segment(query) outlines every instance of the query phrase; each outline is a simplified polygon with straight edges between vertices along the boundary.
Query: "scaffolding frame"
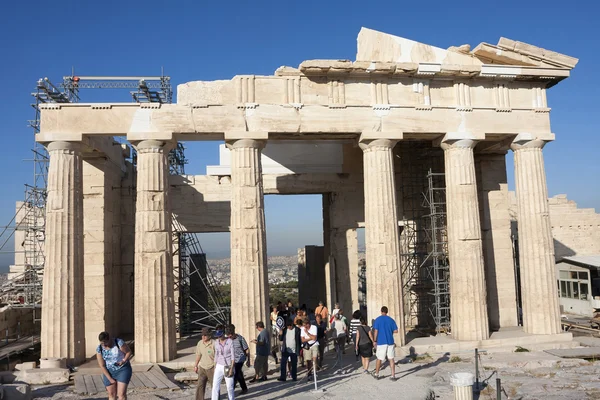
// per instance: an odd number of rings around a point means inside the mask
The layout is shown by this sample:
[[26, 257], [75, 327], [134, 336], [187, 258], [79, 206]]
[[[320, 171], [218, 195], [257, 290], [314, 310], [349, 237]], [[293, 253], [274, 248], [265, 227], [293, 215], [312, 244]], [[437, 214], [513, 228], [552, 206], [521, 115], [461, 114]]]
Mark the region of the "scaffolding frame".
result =
[[[24, 268], [23, 273], [11, 273], [11, 278], [0, 284], [0, 301], [11, 306], [41, 309], [43, 270], [45, 263], [44, 249], [48, 167], [49, 159], [46, 147], [34, 140], [33, 155], [33, 183], [25, 185], [25, 200], [9, 223], [0, 234], [0, 252], [17, 231], [22, 229], [25, 233], [23, 242]], [[130, 94], [135, 103], [172, 103], [173, 93], [169, 77], [163, 73], [159, 76], [76, 76], [73, 70], [71, 76], [64, 76], [60, 85], [53, 84], [47, 77], [37, 81], [36, 90], [32, 95], [36, 101], [31, 105], [35, 112], [34, 120], [27, 121], [35, 135], [40, 132], [41, 105], [48, 103], [76, 103], [81, 100], [80, 89], [131, 89]], [[203, 252], [195, 235], [178, 230], [174, 225], [175, 244], [174, 255], [178, 254], [184, 260], [184, 267], [175, 269], [175, 290], [183, 289], [185, 303], [195, 302], [194, 295], [186, 287], [190, 274], [198, 273], [198, 269], [187, 255], [196, 252]], [[223, 306], [222, 296], [218, 290], [219, 286], [209, 268], [207, 276], [202, 282], [204, 288], [209, 294], [213, 307], [204, 311], [208, 314], [207, 318], [193, 319], [188, 316], [184, 317], [189, 321], [208, 320], [213, 324], [229, 322], [229, 313]], [[173, 175], [184, 175], [187, 162], [183, 143], [179, 143], [168, 155], [169, 172]], [[135, 165], [137, 159], [135, 149], [132, 149], [131, 161]], [[40, 318], [34, 310], [34, 322], [39, 322]]]
[[[403, 286], [403, 299], [405, 314], [405, 325], [411, 329], [425, 333], [445, 331], [446, 320], [437, 316], [441, 313], [445, 313], [445, 304], [441, 296], [444, 291], [442, 277], [448, 278], [441, 273], [439, 267], [446, 251], [445, 247], [440, 248], [440, 241], [434, 239], [433, 231], [440, 238], [445, 237], [446, 226], [445, 221], [445, 203], [441, 204], [438, 198], [440, 194], [445, 194], [445, 190], [438, 191], [441, 176], [443, 183], [443, 174], [430, 177], [433, 170], [443, 171], [443, 154], [441, 149], [432, 147], [431, 143], [420, 141], [405, 141], [397, 144], [397, 165], [401, 182], [399, 192], [402, 214], [400, 218], [400, 239]], [[432, 213], [428, 200], [430, 192], [434, 193], [436, 212]], [[435, 216], [436, 229], [432, 230], [432, 215]], [[444, 218], [438, 217], [442, 211]], [[432, 182], [438, 186], [432, 187]], [[441, 231], [445, 234], [440, 236]]]
[[[179, 231], [176, 233], [179, 244], [179, 266], [177, 287], [179, 304], [177, 317], [179, 334], [188, 335], [198, 332], [204, 327], [215, 328], [219, 325], [226, 325], [230, 323], [230, 309], [224, 306], [223, 296], [218, 283], [205, 257], [202, 258], [204, 265], [197, 265], [192, 255], [206, 255], [200, 244], [196, 234]], [[194, 277], [198, 278], [201, 287], [207, 295], [208, 301], [205, 305], [200, 298], [200, 291], [194, 291], [191, 284]], [[205, 271], [204, 275], [201, 271]]]
[[448, 333], [450, 329], [450, 292], [449, 277], [450, 273], [448, 259], [448, 245], [447, 234], [445, 173], [435, 173], [430, 169], [427, 175], [428, 189], [424, 197], [424, 207], [429, 211], [424, 217], [427, 222], [426, 227], [430, 250], [427, 257], [428, 262], [427, 273], [433, 285], [430, 293], [434, 301], [429, 310], [433, 319], [437, 333]]

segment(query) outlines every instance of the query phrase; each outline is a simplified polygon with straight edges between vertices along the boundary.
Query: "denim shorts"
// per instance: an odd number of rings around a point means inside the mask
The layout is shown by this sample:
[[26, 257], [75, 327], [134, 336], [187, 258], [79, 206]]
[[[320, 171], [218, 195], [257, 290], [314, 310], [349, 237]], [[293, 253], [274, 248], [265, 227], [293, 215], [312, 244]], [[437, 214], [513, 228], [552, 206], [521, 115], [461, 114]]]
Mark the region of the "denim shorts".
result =
[[[111, 370], [108, 371], [113, 379], [117, 381], [122, 383], [129, 384], [132, 374], [132, 368], [129, 362], [127, 364], [116, 370], [111, 371]], [[102, 378], [106, 387], [111, 385], [109, 381], [103, 373]]]

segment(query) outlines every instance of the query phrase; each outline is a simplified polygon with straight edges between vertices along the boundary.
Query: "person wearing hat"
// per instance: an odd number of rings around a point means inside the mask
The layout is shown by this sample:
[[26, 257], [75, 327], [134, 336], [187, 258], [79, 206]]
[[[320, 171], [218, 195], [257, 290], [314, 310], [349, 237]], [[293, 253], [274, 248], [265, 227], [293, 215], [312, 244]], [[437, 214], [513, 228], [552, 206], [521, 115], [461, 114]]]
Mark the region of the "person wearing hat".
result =
[[202, 338], [198, 343], [196, 347], [196, 357], [194, 370], [198, 375], [198, 384], [196, 392], [196, 400], [204, 400], [207, 381], [213, 386], [213, 379], [215, 368], [215, 362], [214, 364], [215, 354], [214, 345], [209, 328], [205, 327], [201, 330]]
[[227, 336], [223, 330], [217, 330], [214, 335], [217, 340], [215, 344], [215, 369], [212, 387], [212, 400], [219, 400], [220, 394], [220, 385], [224, 377], [229, 400], [235, 400], [234, 387], [235, 356], [233, 343], [231, 339]]

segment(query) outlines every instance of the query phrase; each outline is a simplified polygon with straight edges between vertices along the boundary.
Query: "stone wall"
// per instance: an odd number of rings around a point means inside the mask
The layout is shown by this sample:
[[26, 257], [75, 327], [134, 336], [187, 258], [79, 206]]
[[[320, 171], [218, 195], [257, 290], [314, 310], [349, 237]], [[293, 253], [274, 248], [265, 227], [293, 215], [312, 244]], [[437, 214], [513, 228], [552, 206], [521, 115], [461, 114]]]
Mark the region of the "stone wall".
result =
[[593, 208], [578, 208], [575, 202], [567, 199], [567, 195], [561, 194], [549, 199], [550, 212], [556, 259], [558, 260], [565, 256], [600, 254], [600, 214], [596, 213]]
[[485, 265], [485, 274], [487, 293], [487, 301], [490, 326], [493, 330], [503, 327], [517, 326], [516, 289], [508, 198], [508, 190], [505, 154], [479, 154], [475, 156], [478, 191], [478, 202], [480, 210], [483, 253]]
[[319, 301], [325, 301], [326, 291], [325, 286], [325, 270], [324, 247], [311, 245], [298, 249], [298, 273], [299, 305], [304, 304], [313, 309], [317, 307]]
[[83, 161], [83, 169], [84, 249], [84, 282], [85, 304], [86, 355], [93, 355], [98, 342], [98, 334], [103, 331], [107, 331], [113, 335], [120, 335], [121, 299], [121, 281], [119, 271], [119, 264], [121, 249], [120, 205], [121, 201], [121, 168], [105, 158], [90, 158]]
[[[555, 257], [557, 261], [566, 256], [600, 254], [600, 214], [595, 212], [594, 208], [578, 208], [576, 202], [568, 199], [566, 194], [559, 194], [549, 199], [549, 209], [554, 243]], [[518, 220], [518, 214], [516, 204], [515, 192], [509, 192], [510, 203], [511, 205], [510, 211], [513, 222]]]
[[117, 268], [121, 282], [120, 289], [120, 308], [121, 312], [120, 315], [119, 330], [123, 336], [133, 335], [134, 273], [134, 251], [135, 229], [136, 175], [132, 163], [126, 163], [126, 171], [121, 183], [120, 194], [121, 192], [120, 215], [119, 221], [121, 234], [120, 247], [120, 263]]
[[[34, 310], [30, 308], [15, 308], [8, 306], [0, 309], [0, 341], [5, 340], [6, 338], [7, 328], [8, 330], [8, 335], [9, 339], [15, 339], [17, 335], [18, 330], [21, 336], [27, 336], [33, 334], [35, 327], [33, 319], [33, 314]], [[37, 328], [39, 329], [39, 324]]]

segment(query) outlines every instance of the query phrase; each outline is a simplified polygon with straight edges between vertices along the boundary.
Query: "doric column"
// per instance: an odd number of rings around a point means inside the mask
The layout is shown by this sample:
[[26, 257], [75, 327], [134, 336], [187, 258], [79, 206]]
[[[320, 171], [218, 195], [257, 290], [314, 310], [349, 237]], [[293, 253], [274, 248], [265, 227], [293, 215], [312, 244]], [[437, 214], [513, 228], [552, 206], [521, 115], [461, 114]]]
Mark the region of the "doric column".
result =
[[[86, 346], [87, 357], [94, 355], [98, 344], [98, 334], [103, 331], [107, 331], [112, 335], [120, 335], [124, 333], [120, 318], [123, 303], [121, 296], [121, 281], [129, 285], [129, 279], [123, 281], [119, 275], [121, 232], [120, 226], [121, 184], [122, 172], [115, 163], [105, 157], [84, 154], [83, 169], [84, 255], [84, 275]], [[131, 297], [123, 300], [130, 301]]]
[[237, 331], [245, 337], [249, 339], [256, 337], [255, 323], [263, 320], [265, 327], [269, 325], [268, 311], [269, 291], [267, 271], [266, 240], [263, 186], [261, 160], [261, 151], [264, 146], [264, 142], [250, 139], [240, 139], [228, 143], [231, 153], [231, 180], [232, 184], [231, 211], [231, 315]]
[[47, 146], [49, 154], [49, 163], [47, 193], [45, 243], [46, 257], [44, 266], [41, 332], [41, 358], [66, 358], [69, 364], [76, 365], [82, 363], [85, 359], [84, 291], [83, 272], [83, 205], [82, 182], [82, 157], [79, 143], [53, 142]]
[[173, 359], [176, 355], [176, 345], [173, 272], [172, 267], [172, 247], [171, 216], [168, 197], [168, 162], [167, 158], [170, 147], [167, 143], [154, 140], [147, 140], [137, 143], [137, 184], [134, 281], [135, 279], [134, 320], [135, 354], [137, 362], [148, 363], [164, 362]]
[[542, 149], [546, 141], [538, 140], [522, 140], [518, 137], [511, 147], [514, 153], [516, 191], [518, 212], [519, 254], [520, 275], [523, 313], [523, 324], [525, 332], [535, 334], [555, 334], [560, 333], [560, 317], [555, 266], [554, 250], [549, 213], [548, 197]]
[[478, 178], [478, 187], [483, 249], [486, 278], [488, 313], [491, 330], [496, 330], [500, 328], [517, 326], [517, 306], [515, 277], [509, 208], [507, 176], [506, 167], [506, 151], [498, 153], [475, 154], [476, 170]]
[[366, 245], [367, 305], [369, 322], [380, 315], [381, 306], [388, 306], [389, 314], [396, 322], [399, 328], [399, 333], [395, 343], [400, 344], [405, 344], [404, 315], [402, 296], [402, 282], [400, 262], [399, 228], [398, 224], [393, 153], [393, 148], [396, 144], [396, 140], [376, 139], [359, 144], [363, 150], [364, 166], [365, 238]]
[[476, 141], [468, 139], [460, 140], [444, 140], [441, 146], [444, 151], [445, 165], [447, 228], [450, 275], [451, 330], [453, 338], [460, 340], [481, 340], [489, 338], [489, 330], [486, 297], [486, 287], [481, 235], [481, 230], [473, 150]]

